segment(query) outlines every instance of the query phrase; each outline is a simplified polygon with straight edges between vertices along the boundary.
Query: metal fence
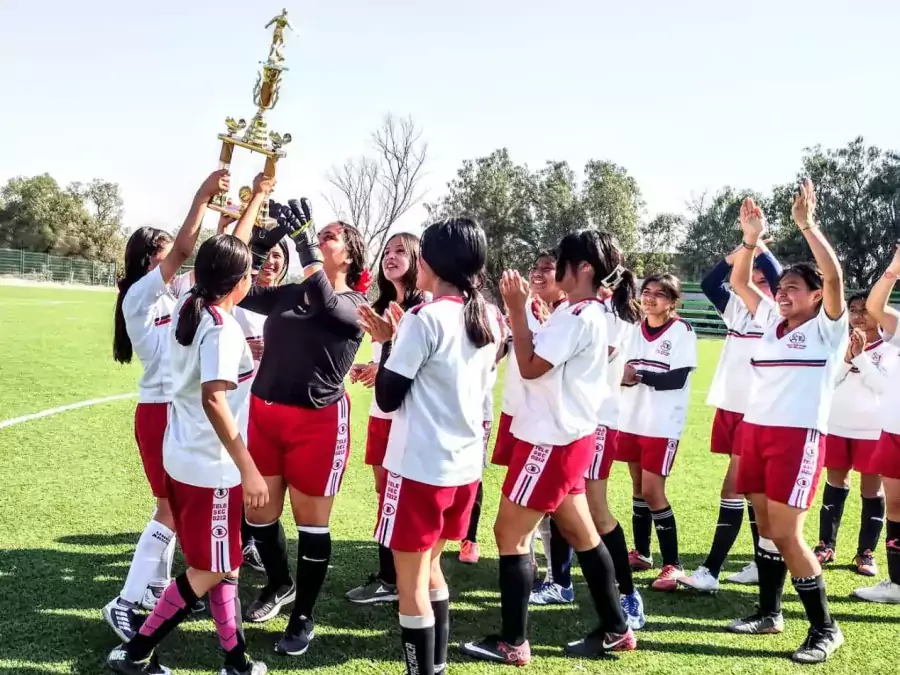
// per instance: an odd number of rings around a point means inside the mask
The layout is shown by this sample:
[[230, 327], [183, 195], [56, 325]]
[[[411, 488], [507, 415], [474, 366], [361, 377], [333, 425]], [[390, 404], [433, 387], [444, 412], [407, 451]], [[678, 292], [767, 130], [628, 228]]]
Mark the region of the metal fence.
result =
[[20, 278], [34, 281], [92, 285], [113, 286], [116, 281], [116, 264], [85, 260], [24, 251], [0, 248], [0, 277], [7, 276]]

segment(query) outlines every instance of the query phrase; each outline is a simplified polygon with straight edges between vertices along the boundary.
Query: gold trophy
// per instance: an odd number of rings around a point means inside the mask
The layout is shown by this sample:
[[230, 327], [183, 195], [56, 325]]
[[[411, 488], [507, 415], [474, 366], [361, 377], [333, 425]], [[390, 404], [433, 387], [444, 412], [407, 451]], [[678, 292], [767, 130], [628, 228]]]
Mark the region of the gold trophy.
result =
[[[282, 74], [288, 70], [283, 64], [284, 34], [285, 29], [294, 30], [287, 18], [287, 10], [283, 9], [281, 13], [269, 21], [266, 28], [274, 25], [272, 41], [267, 60], [261, 63], [262, 68], [257, 78], [253, 93], [253, 100], [258, 109], [248, 125], [244, 119], [225, 118], [226, 132], [217, 136], [222, 143], [219, 160], [219, 169], [230, 168], [235, 145], [266, 156], [264, 171], [265, 176], [275, 177], [276, 163], [287, 155], [282, 148], [291, 142], [291, 135], [268, 130], [265, 114], [275, 106], [278, 101]], [[243, 213], [251, 196], [251, 190], [247, 185], [239, 190], [240, 207], [229, 206], [227, 193], [218, 193], [209, 203], [209, 208], [215, 211], [234, 215]], [[268, 218], [268, 206], [266, 201], [261, 209], [257, 221], [261, 225], [271, 224]]]

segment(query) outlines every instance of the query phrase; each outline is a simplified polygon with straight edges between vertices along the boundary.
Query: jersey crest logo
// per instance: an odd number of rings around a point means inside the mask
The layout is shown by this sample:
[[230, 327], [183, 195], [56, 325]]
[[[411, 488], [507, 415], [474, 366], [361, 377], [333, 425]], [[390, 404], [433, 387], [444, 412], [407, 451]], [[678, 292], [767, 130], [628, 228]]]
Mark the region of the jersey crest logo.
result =
[[224, 488], [216, 488], [214, 491], [214, 497], [217, 499], [224, 499], [228, 494], [228, 490]]
[[228, 529], [225, 527], [220, 525], [212, 528], [212, 534], [214, 538], [218, 539], [222, 539], [226, 538], [228, 534]]
[[672, 348], [672, 343], [667, 340], [663, 340], [657, 349], [657, 353], [665, 356], [669, 356]]
[[876, 352], [872, 354], [871, 358], [872, 362], [876, 365], [879, 365], [882, 357], [881, 353], [877, 352]]
[[789, 339], [789, 344], [787, 346], [792, 349], [799, 349], [801, 350], [806, 348], [805, 341], [805, 335], [802, 333], [792, 333]]

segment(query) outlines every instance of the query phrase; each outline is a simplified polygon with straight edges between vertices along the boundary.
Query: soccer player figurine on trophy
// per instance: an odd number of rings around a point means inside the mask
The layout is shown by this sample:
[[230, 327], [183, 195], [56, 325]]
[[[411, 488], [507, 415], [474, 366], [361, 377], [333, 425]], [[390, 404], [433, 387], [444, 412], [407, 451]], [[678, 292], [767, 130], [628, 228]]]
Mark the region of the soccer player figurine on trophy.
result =
[[[272, 41], [268, 57], [258, 75], [253, 94], [253, 100], [258, 109], [248, 125], [244, 119], [225, 118], [227, 132], [217, 136], [222, 142], [219, 160], [219, 168], [230, 168], [235, 145], [266, 156], [265, 166], [263, 172], [266, 176], [275, 178], [276, 162], [287, 155], [282, 148], [292, 141], [291, 135], [269, 131], [264, 117], [267, 111], [273, 109], [278, 100], [282, 73], [288, 70], [283, 64], [284, 34], [285, 28], [293, 30], [287, 18], [287, 10], [283, 8], [282, 13], [270, 20], [266, 27], [274, 26]], [[228, 204], [227, 193], [219, 193], [209, 202], [209, 208], [222, 213], [234, 213], [234, 208]], [[242, 214], [251, 190], [242, 188], [239, 194], [241, 203], [238, 209]], [[267, 206], [263, 205], [258, 218], [258, 224], [263, 225], [268, 219]]]

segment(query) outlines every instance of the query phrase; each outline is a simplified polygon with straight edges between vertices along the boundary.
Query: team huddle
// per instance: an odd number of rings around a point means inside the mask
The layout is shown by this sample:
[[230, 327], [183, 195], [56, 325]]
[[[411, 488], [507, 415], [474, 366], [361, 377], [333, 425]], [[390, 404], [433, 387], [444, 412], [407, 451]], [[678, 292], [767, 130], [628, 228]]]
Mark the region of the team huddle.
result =
[[[814, 219], [815, 191], [807, 180], [796, 193], [792, 214], [816, 261], [783, 269], [764, 244], [765, 217], [750, 199], [741, 208], [742, 243], [701, 284], [729, 330], [707, 402], [716, 408], [710, 450], [729, 455], [715, 534], [705, 563], [688, 575], [681, 565], [675, 511], [665, 495], [689, 409], [691, 373], [697, 368], [697, 335], [677, 314], [682, 287], [672, 274], [647, 277], [638, 286], [613, 235], [590, 228], [572, 232], [537, 256], [528, 278], [507, 270], [500, 281], [498, 306], [482, 296], [488, 245], [479, 224], [463, 216], [433, 223], [418, 237], [403, 232], [388, 239], [377, 265], [377, 299], [370, 305], [365, 242], [354, 226], [337, 220], [317, 232], [307, 200], [268, 201], [275, 181], [258, 175], [245, 212], [220, 218], [219, 233], [201, 244], [191, 273], [177, 274], [195, 248], [206, 204], [230, 182], [224, 169], [204, 180], [176, 237], [145, 226], [129, 238], [115, 315], [114, 358], [123, 364], [136, 356], [142, 365], [134, 434], [157, 507], [140, 538], [122, 591], [102, 611], [121, 642], [106, 659], [112, 671], [129, 675], [170, 673], [157, 659], [157, 647], [181, 621], [209, 607], [224, 655], [222, 675], [262, 675], [268, 667], [247, 655], [242, 622], [265, 623], [293, 605], [275, 652], [294, 658], [307, 652], [315, 636], [315, 610], [331, 557], [330, 515], [351, 453], [347, 379], [374, 389], [364, 452], [379, 500], [373, 535], [378, 544], [377, 572], [346, 595], [353, 604], [398, 603], [402, 658], [409, 674], [431, 675], [447, 669], [450, 625], [449, 590], [440, 563], [446, 541], [460, 541], [460, 562], [478, 563], [483, 470], [490, 461], [506, 470], [494, 531], [499, 557], [501, 624], [497, 633], [461, 644], [467, 657], [520, 667], [530, 662], [528, 606], [574, 602], [571, 567], [577, 557], [597, 615], [597, 629], [564, 647], [578, 658], [634, 650], [647, 618], [631, 573], [652, 568], [651, 535], [655, 529], [662, 566], [650, 588], [667, 593], [683, 587], [715, 593], [719, 575], [748, 509], [755, 561], [727, 581], [759, 585], [758, 609], [727, 627], [732, 633], [782, 633], [781, 599], [788, 570], [810, 623], [807, 637], [792, 656], [799, 663], [823, 663], [845, 640], [829, 611], [821, 567], [834, 559], [851, 469], [860, 473], [863, 510], [855, 566], [861, 575], [877, 575], [873, 556], [886, 518], [889, 579], [853, 594], [866, 601], [900, 603], [900, 415], [885, 402], [900, 367], [900, 315], [887, 305], [900, 270], [900, 252], [871, 292], [845, 300], [840, 264]], [[607, 482], [615, 461], [627, 463], [633, 485], [632, 548], [607, 501]], [[813, 504], [823, 467], [828, 471], [816, 550], [803, 541], [803, 519]], [[242, 563], [264, 572], [267, 581], [244, 611], [236, 589]], [[292, 570], [281, 519], [286, 495], [298, 530], [298, 553]], [[496, 441], [490, 449], [494, 386], [501, 359], [507, 364]], [[372, 363], [353, 363], [367, 333], [373, 344]], [[187, 570], [171, 578], [175, 541], [182, 547]], [[548, 557], [546, 578], [537, 575], [535, 537]], [[254, 225], [266, 202], [276, 224], [268, 229]], [[289, 246], [295, 246], [301, 270], [288, 272]]]

